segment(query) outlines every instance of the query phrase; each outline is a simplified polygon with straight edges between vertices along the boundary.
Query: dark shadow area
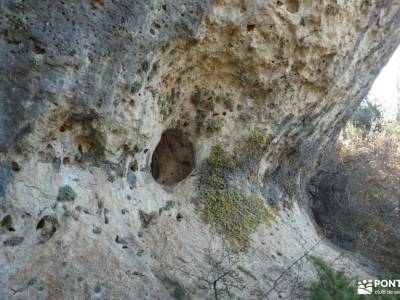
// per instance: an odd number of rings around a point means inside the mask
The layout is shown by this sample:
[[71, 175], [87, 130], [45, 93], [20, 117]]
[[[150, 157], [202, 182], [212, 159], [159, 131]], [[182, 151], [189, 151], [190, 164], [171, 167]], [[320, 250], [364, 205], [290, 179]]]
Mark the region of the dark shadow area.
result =
[[399, 214], [400, 184], [400, 173], [398, 167], [389, 163], [385, 153], [376, 151], [377, 147], [368, 149], [359, 145], [363, 151], [349, 153], [338, 151], [332, 154], [330, 158], [326, 160], [316, 175], [312, 177], [308, 186], [308, 191], [311, 202], [311, 207], [315, 220], [325, 236], [338, 246], [355, 253], [360, 253], [385, 270], [396, 273], [400, 273], [400, 218]]
[[194, 168], [194, 152], [192, 144], [182, 131], [174, 129], [169, 129], [162, 134], [161, 139], [154, 152], [152, 158], [151, 171], [155, 180], [162, 185], [171, 186], [181, 181], [187, 177]]

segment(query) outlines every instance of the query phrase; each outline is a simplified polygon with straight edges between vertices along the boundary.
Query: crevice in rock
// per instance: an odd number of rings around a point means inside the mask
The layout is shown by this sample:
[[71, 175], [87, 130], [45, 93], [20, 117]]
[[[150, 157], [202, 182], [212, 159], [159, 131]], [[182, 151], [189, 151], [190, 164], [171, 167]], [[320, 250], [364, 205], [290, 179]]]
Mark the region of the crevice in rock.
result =
[[12, 217], [10, 215], [6, 215], [2, 220], [0, 224], [0, 228], [4, 230], [11, 231], [15, 231], [14, 225], [13, 224]]
[[297, 0], [287, 0], [285, 3], [286, 8], [290, 13], [294, 13], [298, 12], [300, 5], [299, 1]]
[[44, 243], [48, 241], [55, 233], [58, 229], [59, 229], [60, 225], [58, 221], [55, 217], [48, 215], [46, 215], [40, 219], [36, 227], [36, 230], [39, 231], [40, 235], [39, 239], [39, 243]]
[[189, 139], [184, 135], [182, 131], [175, 129], [169, 129], [162, 134], [161, 139], [152, 156], [151, 172], [155, 180], [159, 183], [166, 186], [172, 186], [186, 178], [190, 174], [194, 167], [194, 151], [193, 146]]

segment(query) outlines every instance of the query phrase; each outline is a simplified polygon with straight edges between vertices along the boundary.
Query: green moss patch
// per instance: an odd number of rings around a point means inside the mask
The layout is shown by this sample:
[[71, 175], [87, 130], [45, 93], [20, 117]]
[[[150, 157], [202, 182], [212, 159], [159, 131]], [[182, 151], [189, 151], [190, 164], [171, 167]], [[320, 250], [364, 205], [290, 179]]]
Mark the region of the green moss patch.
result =
[[235, 160], [234, 156], [225, 151], [221, 145], [216, 145], [211, 150], [209, 157], [205, 159], [203, 167], [200, 173], [200, 184], [201, 212], [205, 222], [212, 225], [218, 233], [225, 236], [234, 250], [238, 252], [245, 251], [250, 247], [251, 239], [251, 234], [255, 232], [260, 225], [270, 220], [272, 215], [268, 210], [263, 199], [256, 196], [247, 194], [237, 187], [231, 187], [227, 179], [238, 170], [239, 165]]
[[59, 201], [74, 201], [77, 195], [73, 189], [69, 185], [65, 185], [65, 186], [59, 188], [57, 199]]

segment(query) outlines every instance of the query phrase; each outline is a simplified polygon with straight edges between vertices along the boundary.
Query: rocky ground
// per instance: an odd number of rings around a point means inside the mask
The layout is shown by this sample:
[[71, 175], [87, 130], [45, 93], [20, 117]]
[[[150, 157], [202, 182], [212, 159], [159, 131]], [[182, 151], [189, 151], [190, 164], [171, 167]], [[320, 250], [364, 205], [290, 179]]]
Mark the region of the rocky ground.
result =
[[400, 41], [400, 5], [398, 1], [302, 1], [292, 0], [270, 1], [136, 1], [132, 0], [50, 1], [23, 1], [1, 0], [0, 5], [0, 209], [1, 234], [0, 269], [0, 299], [211, 299], [215, 298], [260, 299], [292, 298], [303, 293], [302, 287], [315, 278], [316, 271], [304, 257], [308, 254], [316, 255], [354, 274], [367, 274], [370, 270], [323, 239], [312, 217], [306, 187], [309, 177], [318, 166], [322, 154], [336, 139], [338, 133], [366, 93], [377, 74]]

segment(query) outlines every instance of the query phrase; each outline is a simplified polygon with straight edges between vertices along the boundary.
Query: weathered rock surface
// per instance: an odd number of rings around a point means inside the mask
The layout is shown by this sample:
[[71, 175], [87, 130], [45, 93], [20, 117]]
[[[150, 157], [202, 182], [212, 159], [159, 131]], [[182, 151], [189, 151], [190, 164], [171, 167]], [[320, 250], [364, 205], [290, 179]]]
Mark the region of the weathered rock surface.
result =
[[[304, 186], [325, 147], [334, 141], [338, 132], [367, 91], [373, 80], [400, 41], [400, 5], [399, 1], [301, 1], [293, 0], [271, 1], [122, 1], [102, 0], [80, 1], [21, 1], [1, 0], [0, 5], [0, 201], [1, 238], [0, 267], [0, 299], [203, 299], [230, 295], [240, 299], [271, 299], [292, 294], [293, 282], [300, 278], [305, 284], [315, 277], [315, 269], [306, 261], [290, 270], [271, 292], [275, 279], [307, 251], [330, 261], [340, 255], [340, 250], [322, 241], [309, 214], [308, 201]], [[236, 185], [263, 198], [274, 216], [270, 224], [263, 225], [253, 234], [250, 250], [239, 254], [231, 252], [221, 236], [215, 233], [196, 211], [193, 199], [198, 198], [198, 169], [214, 144], [222, 144], [227, 150], [255, 130], [262, 132], [269, 142], [252, 178], [243, 177]], [[166, 186], [157, 182], [151, 172], [152, 156], [163, 132], [171, 128], [180, 130], [190, 142], [194, 152], [193, 162], [186, 141], [179, 146], [186, 157], [162, 170], [184, 165], [185, 171], [176, 170], [180, 175], [190, 173], [183, 181], [165, 180]], [[343, 257], [335, 261], [354, 273], [369, 272], [354, 257]], [[229, 269], [235, 271], [227, 277], [220, 277]], [[167, 153], [164, 157], [177, 157]]]

